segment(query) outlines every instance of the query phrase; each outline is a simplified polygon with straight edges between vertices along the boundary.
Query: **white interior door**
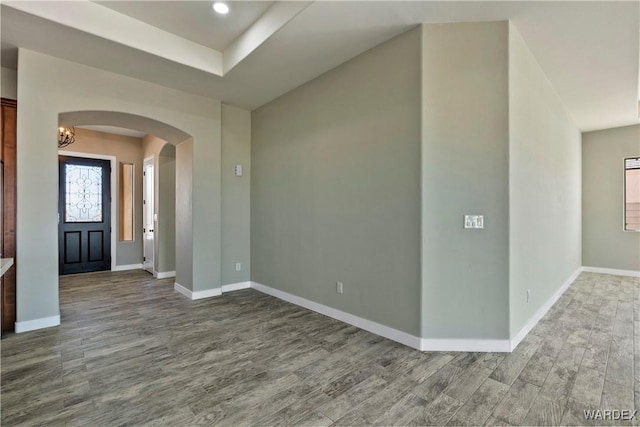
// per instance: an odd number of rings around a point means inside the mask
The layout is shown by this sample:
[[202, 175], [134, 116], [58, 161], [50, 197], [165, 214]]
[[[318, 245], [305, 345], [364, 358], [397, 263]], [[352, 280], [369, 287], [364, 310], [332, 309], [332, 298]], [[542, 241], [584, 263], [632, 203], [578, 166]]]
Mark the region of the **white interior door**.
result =
[[144, 159], [143, 187], [143, 268], [150, 273], [154, 274], [154, 244], [155, 228], [154, 221], [155, 217], [154, 206], [154, 163], [153, 158]]

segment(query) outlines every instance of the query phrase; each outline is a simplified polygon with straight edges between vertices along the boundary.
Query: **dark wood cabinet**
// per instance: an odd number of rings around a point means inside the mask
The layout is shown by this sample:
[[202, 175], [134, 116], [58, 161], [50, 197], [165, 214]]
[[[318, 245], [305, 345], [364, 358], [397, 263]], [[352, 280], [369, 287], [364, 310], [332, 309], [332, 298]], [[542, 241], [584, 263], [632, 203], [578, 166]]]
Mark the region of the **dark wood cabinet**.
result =
[[14, 258], [14, 264], [5, 274], [2, 278], [2, 291], [0, 296], [1, 310], [1, 328], [3, 332], [13, 331], [16, 319], [16, 230], [16, 121], [17, 101], [1, 98], [0, 131], [2, 138], [0, 153], [2, 180], [2, 217], [1, 226], [2, 258]]

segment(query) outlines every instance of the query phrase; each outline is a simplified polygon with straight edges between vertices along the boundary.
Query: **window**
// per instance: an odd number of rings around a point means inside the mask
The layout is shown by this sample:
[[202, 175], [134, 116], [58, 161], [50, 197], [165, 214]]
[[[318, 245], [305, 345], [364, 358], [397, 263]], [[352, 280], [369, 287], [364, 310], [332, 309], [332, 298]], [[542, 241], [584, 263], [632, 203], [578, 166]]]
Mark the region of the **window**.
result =
[[102, 222], [103, 218], [102, 203], [102, 168], [98, 166], [88, 166], [70, 163], [65, 165], [65, 222]]
[[624, 188], [625, 203], [624, 210], [625, 230], [630, 231], [640, 231], [640, 158], [627, 158], [625, 161], [625, 190]]
[[120, 163], [120, 190], [119, 199], [120, 213], [120, 241], [134, 241], [134, 206], [134, 165], [130, 163]]

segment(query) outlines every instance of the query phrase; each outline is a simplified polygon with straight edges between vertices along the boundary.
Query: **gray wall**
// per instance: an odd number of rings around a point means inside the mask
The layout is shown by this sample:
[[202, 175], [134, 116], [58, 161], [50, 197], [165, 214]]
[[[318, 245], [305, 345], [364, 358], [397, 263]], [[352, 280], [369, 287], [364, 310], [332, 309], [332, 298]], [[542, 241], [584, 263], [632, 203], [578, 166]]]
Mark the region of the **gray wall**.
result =
[[157, 215], [157, 220], [155, 224], [154, 255], [154, 270], [161, 273], [175, 271], [175, 247], [176, 225], [175, 217], [176, 207], [175, 190], [176, 184], [175, 146], [162, 139], [152, 135], [145, 135], [142, 141], [143, 151], [143, 158], [154, 157], [154, 166], [155, 180], [154, 185], [156, 197], [154, 199], [155, 203], [154, 210]]
[[[51, 142], [58, 125], [59, 114], [74, 111], [114, 111], [156, 120], [178, 129], [193, 137], [184, 156], [193, 158], [193, 169], [189, 174], [195, 194], [191, 212], [182, 217], [177, 216], [176, 221], [187, 223], [198, 231], [189, 245], [194, 256], [193, 260], [183, 278], [178, 274], [177, 281], [187, 287], [197, 290], [220, 288], [220, 167], [221, 163], [220, 101], [181, 92], [131, 78], [20, 49], [18, 57], [18, 83], [19, 105], [17, 122], [17, 192], [17, 317], [19, 322], [58, 315], [57, 186], [57, 146]], [[177, 253], [178, 260], [184, 254]]]
[[[75, 143], [67, 147], [63, 151], [83, 153], [111, 155], [116, 157], [115, 169], [111, 172], [116, 176], [116, 187], [111, 189], [112, 201], [116, 207], [116, 217], [111, 219], [116, 237], [116, 265], [125, 265], [140, 264], [142, 260], [142, 231], [141, 227], [142, 221], [142, 140], [138, 138], [93, 131], [76, 127]], [[134, 163], [135, 182], [134, 193], [135, 197], [134, 206], [134, 241], [120, 241], [118, 204], [119, 200], [118, 190], [120, 177], [119, 170], [119, 162]]]
[[582, 186], [583, 198], [582, 209], [583, 255], [582, 262], [583, 266], [640, 271], [640, 233], [623, 230], [623, 213], [624, 157], [640, 157], [640, 125], [630, 126], [584, 133], [582, 144], [583, 181]]
[[[251, 183], [251, 280], [416, 335], [420, 326], [420, 93], [420, 29], [408, 32], [357, 57], [252, 112]], [[336, 281], [344, 282], [344, 294], [336, 294]]]
[[[556, 93], [515, 27], [510, 23], [509, 63], [510, 163], [509, 175], [510, 185], [510, 333], [513, 337], [534, 314], [581, 266], [581, 136]], [[527, 303], [527, 289], [531, 289], [531, 300]], [[605, 245], [607, 251], [612, 250], [612, 246]]]
[[[227, 284], [250, 281], [250, 204], [251, 160], [251, 115], [249, 111], [222, 104], [222, 216], [222, 284]], [[243, 177], [234, 176], [234, 167], [237, 163], [243, 166]], [[237, 272], [235, 268], [235, 263], [241, 263], [241, 271]]]
[[157, 226], [158, 234], [156, 262], [156, 272], [168, 272], [175, 271], [176, 207], [176, 147], [170, 144], [166, 144], [160, 152], [158, 159], [158, 188], [156, 200], [158, 207], [158, 221]]
[[[192, 196], [192, 177], [188, 172], [192, 166], [192, 159], [191, 152], [193, 143], [189, 140], [180, 144], [176, 148], [176, 217], [180, 218], [192, 210], [193, 197]], [[175, 248], [176, 254], [181, 254], [182, 256], [176, 258], [176, 282], [187, 289], [194, 291], [192, 284], [193, 280], [193, 272], [192, 268], [193, 258], [193, 248], [191, 243], [193, 234], [193, 224], [189, 222], [176, 221], [176, 243]]]
[[[508, 339], [508, 143], [508, 27], [506, 22], [486, 23], [423, 24], [422, 94], [422, 338], [469, 338]], [[484, 230], [464, 230], [463, 223], [464, 214], [484, 214]]]
[[[221, 189], [221, 101], [212, 101], [211, 109], [208, 113], [210, 129], [206, 139], [195, 139], [191, 142], [192, 150], [192, 231], [192, 251], [193, 291], [203, 291], [221, 287], [221, 206], [222, 200]], [[182, 191], [178, 180], [176, 191]]]

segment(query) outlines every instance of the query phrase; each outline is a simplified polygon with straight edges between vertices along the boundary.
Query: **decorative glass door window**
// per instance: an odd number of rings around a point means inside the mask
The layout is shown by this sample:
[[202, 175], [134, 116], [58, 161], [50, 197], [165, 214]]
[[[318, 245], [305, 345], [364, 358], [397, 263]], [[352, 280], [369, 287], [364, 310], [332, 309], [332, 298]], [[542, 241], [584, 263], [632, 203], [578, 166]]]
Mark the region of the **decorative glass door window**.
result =
[[65, 164], [65, 222], [103, 222], [102, 189], [102, 167], [69, 164]]

